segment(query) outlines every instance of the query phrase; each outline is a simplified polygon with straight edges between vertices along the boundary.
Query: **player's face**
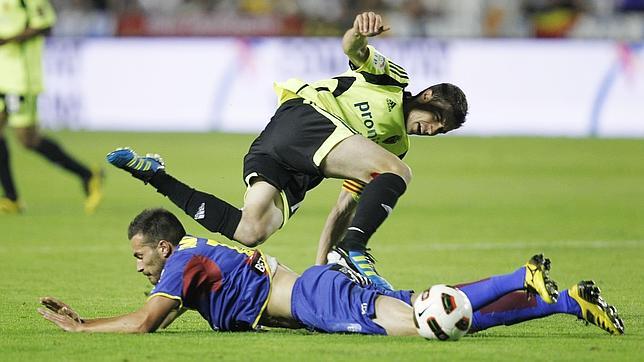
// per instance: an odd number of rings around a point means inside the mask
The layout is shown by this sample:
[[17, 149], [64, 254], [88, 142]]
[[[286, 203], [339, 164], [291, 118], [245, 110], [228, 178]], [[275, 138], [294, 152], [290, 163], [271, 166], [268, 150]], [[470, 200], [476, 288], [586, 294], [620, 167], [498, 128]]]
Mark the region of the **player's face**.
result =
[[432, 136], [446, 132], [447, 130], [444, 124], [444, 120], [441, 119], [439, 114], [431, 111], [419, 109], [411, 109], [408, 115], [406, 125], [407, 133], [411, 135], [423, 135]]
[[165, 264], [165, 258], [163, 258], [162, 254], [157, 247], [153, 247], [143, 243], [144, 238], [141, 234], [137, 234], [131, 238], [131, 245], [134, 256], [136, 260], [136, 267], [137, 271], [145, 275], [153, 285], [157, 284], [160, 278], [161, 272]]

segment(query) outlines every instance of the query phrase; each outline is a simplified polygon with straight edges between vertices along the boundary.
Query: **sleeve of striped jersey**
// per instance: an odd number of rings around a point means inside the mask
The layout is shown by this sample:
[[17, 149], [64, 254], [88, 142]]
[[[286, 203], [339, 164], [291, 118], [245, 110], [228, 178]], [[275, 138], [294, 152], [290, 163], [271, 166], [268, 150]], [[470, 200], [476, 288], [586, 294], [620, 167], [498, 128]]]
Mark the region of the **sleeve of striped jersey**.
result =
[[183, 287], [183, 272], [179, 263], [167, 263], [165, 268], [158, 283], [151, 292], [148, 298], [149, 299], [155, 296], [162, 296], [168, 298], [177, 300], [180, 304], [180, 307], [183, 307], [182, 291]]
[[358, 200], [363, 190], [366, 185], [367, 184], [359, 181], [349, 180], [345, 180], [342, 186], [342, 188], [351, 194], [354, 200]]
[[391, 78], [403, 88], [409, 83], [408, 75], [405, 69], [388, 58], [378, 51], [375, 47], [368, 45], [369, 53], [368, 59], [358, 68], [354, 71], [361, 73], [363, 72], [371, 74], [375, 76], [386, 76]]

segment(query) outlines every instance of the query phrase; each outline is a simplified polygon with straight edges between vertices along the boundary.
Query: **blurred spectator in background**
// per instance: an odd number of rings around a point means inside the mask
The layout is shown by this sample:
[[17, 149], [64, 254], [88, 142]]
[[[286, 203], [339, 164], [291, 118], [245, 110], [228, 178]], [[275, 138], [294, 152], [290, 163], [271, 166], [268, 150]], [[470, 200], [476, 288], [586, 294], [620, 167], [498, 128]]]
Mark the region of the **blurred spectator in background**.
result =
[[[18, 140], [23, 146], [78, 177], [81, 182], [86, 197], [84, 210], [88, 213], [93, 213], [102, 199], [102, 172], [98, 169], [92, 171], [69, 154], [55, 140], [41, 134], [38, 125], [39, 120], [37, 103], [38, 97], [43, 90], [42, 56], [45, 36], [49, 34], [56, 21], [56, 15], [50, 3], [46, 0], [1, 0], [0, 5], [0, 185], [5, 194], [0, 199], [0, 214], [18, 214], [24, 209], [19, 201], [19, 194], [13, 176], [10, 161], [10, 150], [3, 134], [7, 126], [13, 128]], [[34, 171], [33, 177], [38, 177], [39, 173]]]
[[383, 13], [394, 30], [389, 36], [414, 37], [418, 36], [445, 37], [548, 37], [613, 38], [639, 40], [644, 32], [644, 0], [162, 0], [54, 0], [54, 5], [60, 12], [60, 24], [55, 31], [54, 35], [77, 36], [274, 36], [339, 36], [348, 25], [350, 14], [372, 9]]
[[53, 30], [53, 35], [58, 36], [73, 36], [77, 35], [90, 36], [98, 36], [113, 35], [117, 17], [117, 13], [108, 4], [105, 0], [55, 0], [51, 2], [58, 11], [58, 20], [57, 25]]
[[578, 19], [585, 10], [584, 6], [580, 0], [525, 0], [523, 5], [526, 16], [530, 21], [532, 25], [533, 36], [540, 38], [556, 38], [567, 37], [573, 28]]
[[626, 12], [644, 12], [644, 0], [620, 0], [618, 1], [617, 2], [617, 7], [619, 11]]

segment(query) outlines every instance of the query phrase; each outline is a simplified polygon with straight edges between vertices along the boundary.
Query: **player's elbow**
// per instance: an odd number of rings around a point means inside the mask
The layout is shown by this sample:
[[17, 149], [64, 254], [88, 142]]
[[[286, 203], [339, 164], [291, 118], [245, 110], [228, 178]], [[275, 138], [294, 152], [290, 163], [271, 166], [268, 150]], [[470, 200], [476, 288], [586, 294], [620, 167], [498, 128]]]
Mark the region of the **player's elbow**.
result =
[[163, 322], [164, 318], [160, 315], [146, 314], [142, 314], [144, 315], [140, 315], [140, 319], [135, 323], [135, 327], [133, 332], [141, 334], [146, 333], [152, 333], [156, 331], [160, 327]]
[[159, 323], [155, 323], [154, 321], [145, 320], [137, 326], [133, 332], [138, 334], [153, 333], [158, 329], [159, 325]]

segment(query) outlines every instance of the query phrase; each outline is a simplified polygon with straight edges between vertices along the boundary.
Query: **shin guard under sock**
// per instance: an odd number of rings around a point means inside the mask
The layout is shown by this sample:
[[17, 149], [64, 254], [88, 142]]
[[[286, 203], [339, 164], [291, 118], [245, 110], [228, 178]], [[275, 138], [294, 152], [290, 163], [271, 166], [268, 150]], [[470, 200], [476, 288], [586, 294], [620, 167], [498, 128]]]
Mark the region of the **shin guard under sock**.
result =
[[468, 284], [457, 285], [457, 288], [464, 292], [467, 296], [472, 306], [472, 310], [475, 311], [489, 304], [507, 294], [514, 291], [523, 289], [525, 281], [525, 267], [521, 267], [512, 273], [493, 276], [492, 277]]
[[11, 172], [9, 150], [8, 146], [4, 137], [0, 137], [0, 184], [4, 191], [5, 197], [13, 201], [17, 201], [17, 193]]
[[215, 196], [198, 191], [190, 187], [161, 170], [155, 173], [149, 182], [158, 192], [167, 197], [187, 214], [211, 232], [218, 232], [230, 239], [234, 241], [234, 233], [241, 220], [242, 211]]
[[488, 328], [500, 325], [511, 325], [530, 320], [545, 317], [554, 314], [562, 313], [574, 315], [580, 318], [581, 314], [581, 310], [577, 302], [569, 296], [568, 291], [566, 290], [561, 292], [556, 303], [550, 304], [546, 303], [540, 296], [532, 296], [529, 300], [524, 292], [517, 291], [507, 294], [499, 299], [474, 312], [472, 324], [470, 331], [473, 332], [484, 330]]
[[406, 182], [399, 176], [392, 173], [385, 173], [379, 175], [366, 185], [360, 197], [354, 217], [343, 240], [337, 245], [346, 250], [364, 250], [369, 239], [377, 229], [385, 220], [395, 206], [398, 199], [406, 190]]

